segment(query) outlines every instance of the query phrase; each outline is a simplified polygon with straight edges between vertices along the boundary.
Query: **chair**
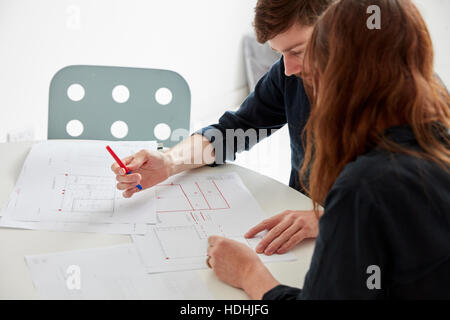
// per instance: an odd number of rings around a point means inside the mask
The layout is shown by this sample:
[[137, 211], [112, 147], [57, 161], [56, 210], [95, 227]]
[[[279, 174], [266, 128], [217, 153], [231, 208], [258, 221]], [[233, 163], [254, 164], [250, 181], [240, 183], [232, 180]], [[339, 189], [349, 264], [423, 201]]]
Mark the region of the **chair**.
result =
[[[165, 147], [171, 147], [188, 135], [190, 127], [190, 91], [187, 83], [178, 73], [166, 70], [103, 66], [74, 65], [65, 67], [55, 74], [50, 84], [48, 126], [48, 139], [70, 139], [143, 141], [150, 140], [163, 141]], [[78, 132], [74, 133], [69, 130], [72, 124], [78, 124]], [[120, 133], [115, 135], [114, 130]], [[162, 128], [162, 133], [157, 133]]]

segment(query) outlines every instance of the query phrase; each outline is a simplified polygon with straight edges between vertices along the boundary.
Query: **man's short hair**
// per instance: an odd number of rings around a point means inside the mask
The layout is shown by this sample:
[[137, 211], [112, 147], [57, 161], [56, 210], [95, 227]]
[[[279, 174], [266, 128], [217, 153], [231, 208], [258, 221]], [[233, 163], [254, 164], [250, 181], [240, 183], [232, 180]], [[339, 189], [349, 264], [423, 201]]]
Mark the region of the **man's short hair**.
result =
[[335, 0], [258, 0], [255, 10], [254, 26], [256, 34], [257, 42], [264, 43], [273, 38], [277, 35], [284, 32], [296, 23], [303, 25], [310, 26], [314, 25], [318, 18]]

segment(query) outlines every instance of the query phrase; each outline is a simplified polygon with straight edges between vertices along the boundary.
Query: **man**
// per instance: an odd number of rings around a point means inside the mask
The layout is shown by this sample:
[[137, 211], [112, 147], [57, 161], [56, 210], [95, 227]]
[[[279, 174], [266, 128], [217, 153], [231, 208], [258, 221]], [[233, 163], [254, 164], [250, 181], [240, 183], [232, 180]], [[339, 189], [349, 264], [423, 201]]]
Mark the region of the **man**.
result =
[[[289, 186], [303, 192], [298, 172], [303, 159], [304, 152], [301, 140], [301, 134], [309, 116], [310, 106], [302, 80], [303, 56], [314, 25], [321, 14], [334, 0], [259, 0], [256, 6], [254, 23], [257, 39], [261, 43], [269, 42], [272, 49], [281, 53], [282, 57], [258, 83], [255, 89], [243, 103], [237, 112], [227, 112], [220, 118], [218, 123], [202, 129], [172, 148], [163, 153], [143, 150], [136, 154], [124, 159], [125, 165], [135, 173], [128, 175], [116, 164], [112, 164], [112, 169], [117, 175], [117, 189], [124, 190], [123, 197], [131, 197], [135, 192], [139, 192], [135, 185], [141, 184], [144, 189], [149, 188], [180, 172], [206, 165], [214, 166], [223, 163], [227, 160], [234, 160], [236, 152], [250, 149], [252, 145], [288, 123], [291, 145], [291, 163], [292, 167]], [[248, 231], [245, 236], [249, 238], [264, 230], [269, 231], [256, 248], [256, 252], [265, 254], [284, 253], [306, 238], [316, 238], [318, 231], [318, 219], [313, 211], [303, 211], [287, 210], [279, 214], [263, 221]], [[253, 140], [246, 132], [255, 132]], [[229, 135], [231, 129], [235, 134]]]

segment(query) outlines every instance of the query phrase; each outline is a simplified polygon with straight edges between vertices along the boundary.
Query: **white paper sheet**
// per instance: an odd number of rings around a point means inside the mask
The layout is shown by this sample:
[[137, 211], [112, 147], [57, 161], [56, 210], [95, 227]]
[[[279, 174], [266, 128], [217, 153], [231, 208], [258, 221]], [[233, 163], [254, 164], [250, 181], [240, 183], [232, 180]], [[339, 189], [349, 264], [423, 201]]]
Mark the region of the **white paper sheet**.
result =
[[[96, 232], [136, 234], [142, 232], [142, 224], [155, 224], [154, 190], [150, 189], [136, 194], [130, 199], [123, 198], [121, 192], [117, 190], [115, 176], [109, 168], [114, 161], [105, 148], [108, 143], [121, 158], [132, 154], [144, 148], [156, 150], [156, 142], [67, 141], [56, 141], [43, 142], [33, 146], [25, 162], [15, 187], [10, 197], [8, 205], [3, 214], [4, 218], [0, 221], [0, 226], [35, 229], [78, 231]], [[127, 227], [122, 224], [132, 224]]]
[[55, 231], [74, 232], [97, 233], [131, 235], [133, 234], [142, 235], [147, 232], [147, 224], [107, 223], [86, 223], [82, 222], [78, 223], [74, 222], [32, 222], [11, 220], [8, 216], [0, 217], [0, 227], [9, 228]]
[[[157, 225], [148, 226], [148, 232], [144, 235], [132, 235], [133, 240], [136, 244], [145, 265], [149, 273], [207, 268], [205, 263], [208, 244], [208, 237], [212, 235], [220, 235], [243, 243], [254, 249], [261, 239], [261, 235], [252, 239], [245, 239], [243, 235], [252, 227], [264, 219], [263, 212], [254, 198], [236, 173], [211, 176], [204, 176], [193, 173], [183, 173], [155, 187], [156, 199]], [[297, 258], [292, 254], [288, 254], [267, 256], [263, 254], [259, 256], [263, 262], [294, 260]]]
[[153, 275], [147, 274], [133, 244], [126, 244], [112, 247], [64, 252], [40, 255], [26, 256], [25, 259], [30, 270], [34, 284], [40, 297], [44, 299], [212, 299], [212, 295], [203, 282], [194, 272], [182, 272], [166, 274], [157, 274]]

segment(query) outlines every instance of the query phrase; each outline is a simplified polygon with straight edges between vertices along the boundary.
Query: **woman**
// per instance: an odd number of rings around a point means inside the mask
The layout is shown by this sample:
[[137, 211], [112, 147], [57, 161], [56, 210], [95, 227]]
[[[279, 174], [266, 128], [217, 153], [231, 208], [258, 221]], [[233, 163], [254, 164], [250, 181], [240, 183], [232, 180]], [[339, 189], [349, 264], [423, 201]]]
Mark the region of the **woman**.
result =
[[[220, 279], [245, 291], [253, 299], [375, 299], [398, 298], [450, 298], [450, 137], [449, 94], [433, 75], [433, 53], [431, 39], [421, 15], [410, 0], [341, 0], [330, 7], [317, 23], [309, 45], [306, 64], [312, 89], [313, 108], [306, 129], [306, 154], [301, 174], [310, 169], [309, 195], [315, 204], [324, 203], [325, 210], [319, 221], [319, 233], [311, 264], [302, 290], [280, 285], [260, 261], [256, 254], [244, 245], [224, 238], [214, 236], [209, 238], [208, 263]], [[368, 29], [367, 24], [367, 7], [377, 4], [381, 13], [381, 29]], [[370, 276], [379, 274], [380, 279]]]

